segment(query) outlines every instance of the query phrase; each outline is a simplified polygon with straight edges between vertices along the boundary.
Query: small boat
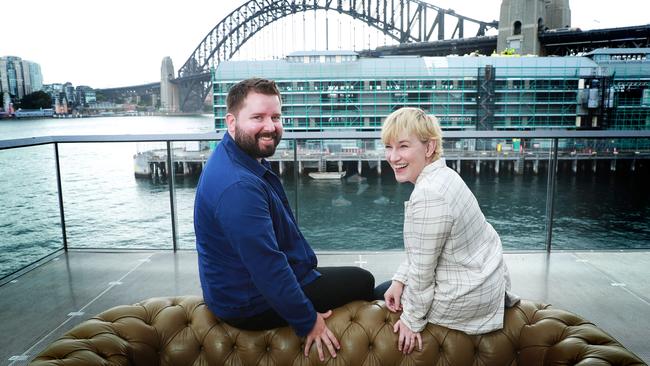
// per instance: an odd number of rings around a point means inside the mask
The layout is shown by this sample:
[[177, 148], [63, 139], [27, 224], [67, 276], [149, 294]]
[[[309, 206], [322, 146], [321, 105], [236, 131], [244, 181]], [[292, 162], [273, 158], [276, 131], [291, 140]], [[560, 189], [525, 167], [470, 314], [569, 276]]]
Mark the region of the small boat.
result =
[[344, 177], [346, 173], [347, 172], [343, 171], [341, 172], [310, 172], [309, 175], [311, 178], [316, 179], [322, 180], [323, 179], [340, 179]]

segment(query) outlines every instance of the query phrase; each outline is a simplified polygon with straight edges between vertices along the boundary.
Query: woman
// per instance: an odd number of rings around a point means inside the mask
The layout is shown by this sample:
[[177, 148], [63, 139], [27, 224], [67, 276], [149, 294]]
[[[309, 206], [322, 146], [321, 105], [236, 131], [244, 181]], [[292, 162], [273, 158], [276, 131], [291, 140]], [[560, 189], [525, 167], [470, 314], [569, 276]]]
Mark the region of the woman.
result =
[[484, 334], [503, 327], [506, 292], [510, 287], [509, 274], [503, 258], [500, 238], [481, 212], [476, 199], [459, 175], [447, 166], [442, 155], [442, 133], [437, 119], [416, 108], [402, 108], [389, 115], [383, 125], [381, 137], [384, 144], [386, 160], [394, 170], [396, 181], [416, 184], [409, 201], [405, 203], [404, 231], [403, 236], [407, 259], [399, 267], [384, 295], [388, 309], [393, 312], [403, 310], [400, 319], [394, 326], [394, 331], [399, 332], [398, 349], [406, 354], [411, 352], [417, 343], [419, 350], [423, 347], [420, 333], [429, 322], [470, 334]]

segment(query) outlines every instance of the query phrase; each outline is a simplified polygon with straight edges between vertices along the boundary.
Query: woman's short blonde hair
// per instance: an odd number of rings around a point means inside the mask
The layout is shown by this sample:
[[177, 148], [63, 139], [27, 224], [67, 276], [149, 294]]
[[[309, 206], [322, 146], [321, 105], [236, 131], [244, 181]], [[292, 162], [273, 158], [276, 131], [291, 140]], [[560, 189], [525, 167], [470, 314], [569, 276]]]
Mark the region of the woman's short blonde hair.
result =
[[410, 107], [403, 107], [393, 112], [387, 117], [382, 126], [381, 137], [383, 143], [387, 144], [405, 135], [414, 135], [421, 141], [425, 143], [431, 140], [436, 141], [436, 146], [433, 158], [434, 161], [440, 158], [443, 152], [442, 141], [442, 131], [437, 118], [431, 115], [427, 115], [422, 109]]

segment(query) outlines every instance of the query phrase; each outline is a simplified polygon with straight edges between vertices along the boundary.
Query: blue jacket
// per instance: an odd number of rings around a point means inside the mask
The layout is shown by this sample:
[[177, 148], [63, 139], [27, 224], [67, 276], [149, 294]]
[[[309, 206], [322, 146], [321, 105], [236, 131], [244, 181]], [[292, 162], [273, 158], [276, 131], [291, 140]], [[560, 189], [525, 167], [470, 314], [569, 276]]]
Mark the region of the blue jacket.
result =
[[227, 132], [223, 140], [214, 151], [204, 168], [196, 192], [194, 220], [200, 279], [204, 298], [209, 309], [218, 316], [226, 319], [249, 317], [273, 308], [291, 325], [299, 336], [305, 336], [312, 328], [316, 320], [316, 312], [311, 302], [304, 294], [301, 287], [311, 282], [321, 275], [316, 271], [317, 261], [315, 254], [298, 228], [279, 178], [271, 171], [269, 163], [265, 160], [260, 163], [242, 151]]

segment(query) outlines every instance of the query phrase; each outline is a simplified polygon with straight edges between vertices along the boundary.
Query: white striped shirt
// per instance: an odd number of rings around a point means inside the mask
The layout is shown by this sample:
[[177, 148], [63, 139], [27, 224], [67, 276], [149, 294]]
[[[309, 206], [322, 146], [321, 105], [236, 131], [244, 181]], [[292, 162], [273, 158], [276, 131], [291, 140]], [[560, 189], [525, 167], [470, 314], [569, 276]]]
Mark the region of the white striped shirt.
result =
[[484, 217], [475, 197], [458, 174], [446, 166], [445, 160], [441, 158], [425, 167], [418, 177], [409, 201], [405, 202], [404, 242], [407, 258], [392, 278], [405, 284], [402, 296], [403, 312], [400, 319], [413, 331], [421, 331], [429, 322], [471, 334], [483, 334], [503, 327], [505, 293], [510, 287], [509, 274], [503, 258], [501, 241], [497, 233]]

